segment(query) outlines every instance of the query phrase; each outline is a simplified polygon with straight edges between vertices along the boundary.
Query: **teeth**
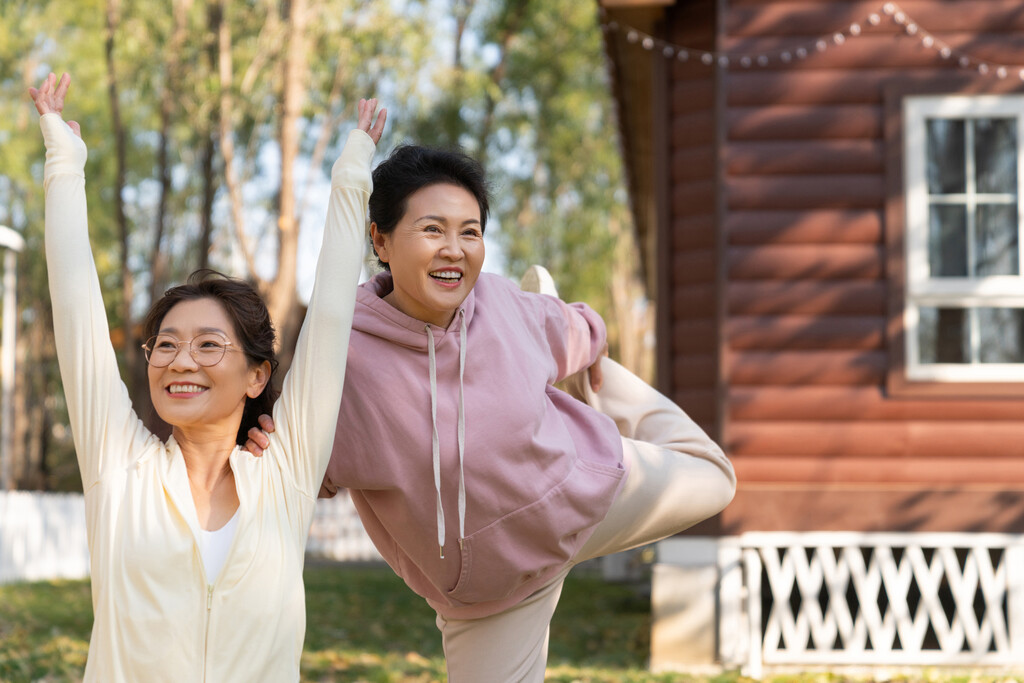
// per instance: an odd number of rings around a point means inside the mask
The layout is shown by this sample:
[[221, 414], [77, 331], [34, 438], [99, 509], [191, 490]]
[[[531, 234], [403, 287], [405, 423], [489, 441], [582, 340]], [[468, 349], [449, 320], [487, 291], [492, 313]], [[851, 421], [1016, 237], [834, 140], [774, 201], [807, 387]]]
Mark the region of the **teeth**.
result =
[[168, 387], [168, 391], [172, 394], [183, 393], [198, 393], [205, 390], [205, 387], [197, 385], [172, 385]]
[[432, 277], [437, 279], [455, 282], [461, 280], [462, 274], [456, 271], [435, 271], [428, 274]]

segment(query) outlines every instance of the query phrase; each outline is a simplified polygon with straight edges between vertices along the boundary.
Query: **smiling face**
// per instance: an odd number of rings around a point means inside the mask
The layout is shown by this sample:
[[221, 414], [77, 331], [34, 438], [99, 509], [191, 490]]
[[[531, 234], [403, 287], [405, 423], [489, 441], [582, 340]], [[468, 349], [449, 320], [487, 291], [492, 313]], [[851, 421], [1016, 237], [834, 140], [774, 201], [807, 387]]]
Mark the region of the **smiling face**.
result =
[[427, 186], [408, 196], [405, 213], [391, 232], [383, 234], [378, 231], [376, 223], [371, 224], [371, 234], [376, 252], [381, 261], [388, 264], [394, 280], [394, 290], [384, 298], [404, 314], [439, 327], [446, 328], [473, 287], [479, 275], [484, 257], [484, 246], [479, 202], [472, 194], [460, 186], [446, 183]]
[[216, 432], [223, 431], [234, 439], [241, 420], [246, 398], [259, 396], [269, 377], [269, 363], [251, 366], [243, 352], [231, 321], [221, 304], [212, 298], [183, 300], [171, 308], [160, 323], [158, 332], [184, 342], [207, 333], [219, 335], [232, 343], [220, 362], [210, 367], [201, 366], [190, 356], [188, 344], [181, 344], [175, 357], [165, 368], [147, 367], [151, 397], [155, 408], [162, 419], [173, 426], [175, 431], [199, 429]]

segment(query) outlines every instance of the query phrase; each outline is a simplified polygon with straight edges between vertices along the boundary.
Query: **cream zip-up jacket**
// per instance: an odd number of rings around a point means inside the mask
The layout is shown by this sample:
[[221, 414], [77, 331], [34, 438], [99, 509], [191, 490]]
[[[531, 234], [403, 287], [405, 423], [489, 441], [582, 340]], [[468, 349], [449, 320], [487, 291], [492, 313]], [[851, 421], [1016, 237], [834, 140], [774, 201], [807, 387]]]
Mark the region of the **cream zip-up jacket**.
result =
[[44, 179], [46, 201], [45, 242], [58, 357], [85, 494], [94, 617], [85, 681], [108, 683], [297, 681], [306, 621], [302, 572], [305, 545], [317, 494], [331, 451], [342, 390], [355, 295], [362, 256], [367, 202], [371, 188], [369, 164], [375, 145], [365, 132], [354, 130], [333, 170], [329, 213], [310, 306], [298, 340], [294, 360], [272, 414], [278, 429], [261, 459], [237, 448], [230, 457], [240, 503], [238, 528], [222, 570], [212, 584], [206, 577], [198, 548], [199, 525], [180, 448], [173, 439], [165, 443], [145, 429], [134, 413], [117, 367], [88, 236], [84, 172], [86, 147], [56, 113], [40, 117], [47, 150]]

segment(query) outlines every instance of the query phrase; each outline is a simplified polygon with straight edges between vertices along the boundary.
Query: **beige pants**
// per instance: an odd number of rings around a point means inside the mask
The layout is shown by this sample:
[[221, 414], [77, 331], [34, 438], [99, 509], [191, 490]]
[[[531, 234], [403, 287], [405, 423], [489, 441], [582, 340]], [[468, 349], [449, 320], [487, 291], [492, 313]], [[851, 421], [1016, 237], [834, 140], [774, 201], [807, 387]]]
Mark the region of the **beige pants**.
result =
[[[603, 359], [604, 386], [596, 396], [586, 387], [583, 392], [588, 403], [614, 419], [622, 436], [624, 455], [630, 465], [627, 480], [603, 521], [573, 559], [572, 564], [650, 543], [679, 532], [721, 511], [729, 503], [735, 490], [735, 474], [723, 451], [676, 405], [613, 360]], [[570, 566], [550, 582], [518, 605], [493, 616], [477, 619], [447, 619], [438, 615], [437, 626], [441, 630], [450, 683], [488, 683], [543, 682], [545, 673], [550, 622]]]

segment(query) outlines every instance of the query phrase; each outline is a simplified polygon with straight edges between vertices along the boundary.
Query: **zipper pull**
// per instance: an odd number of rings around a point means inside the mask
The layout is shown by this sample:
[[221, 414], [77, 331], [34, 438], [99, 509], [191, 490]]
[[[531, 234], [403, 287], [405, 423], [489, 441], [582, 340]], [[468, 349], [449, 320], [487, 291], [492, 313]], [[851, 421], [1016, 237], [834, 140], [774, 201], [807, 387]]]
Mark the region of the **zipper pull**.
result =
[[214, 589], [213, 585], [208, 585], [207, 598], [207, 607], [208, 613], [212, 608], [212, 601], [213, 589]]

